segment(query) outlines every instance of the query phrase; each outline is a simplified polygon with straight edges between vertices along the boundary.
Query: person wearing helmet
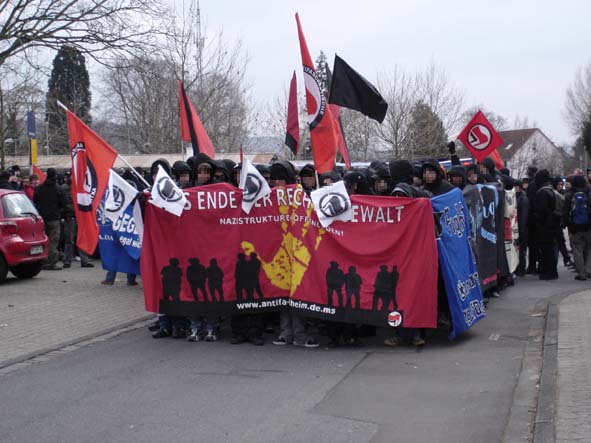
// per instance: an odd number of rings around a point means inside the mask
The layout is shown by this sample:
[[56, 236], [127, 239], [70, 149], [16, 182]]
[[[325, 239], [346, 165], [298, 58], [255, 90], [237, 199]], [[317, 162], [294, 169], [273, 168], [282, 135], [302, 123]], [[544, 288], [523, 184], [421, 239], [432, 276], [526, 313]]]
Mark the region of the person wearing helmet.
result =
[[172, 167], [172, 171], [179, 187], [182, 189], [192, 187], [191, 178], [191, 170], [189, 166], [186, 162], [182, 161], [176, 161]]

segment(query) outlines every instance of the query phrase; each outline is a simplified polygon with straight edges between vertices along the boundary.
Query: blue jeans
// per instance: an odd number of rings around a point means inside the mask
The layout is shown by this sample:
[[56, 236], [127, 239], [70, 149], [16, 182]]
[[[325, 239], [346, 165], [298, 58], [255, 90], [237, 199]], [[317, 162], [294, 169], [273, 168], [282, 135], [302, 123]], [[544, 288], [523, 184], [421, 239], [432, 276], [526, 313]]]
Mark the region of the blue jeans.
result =
[[219, 330], [219, 321], [210, 321], [205, 317], [199, 317], [197, 318], [191, 319], [191, 328], [192, 332], [201, 332], [204, 330], [203, 327], [205, 324], [208, 332], [216, 333], [217, 334]]
[[[117, 273], [116, 271], [107, 271], [106, 277], [105, 280], [110, 282], [114, 282], [116, 277]], [[127, 274], [127, 284], [130, 285], [136, 282], [136, 275], [134, 274]]]

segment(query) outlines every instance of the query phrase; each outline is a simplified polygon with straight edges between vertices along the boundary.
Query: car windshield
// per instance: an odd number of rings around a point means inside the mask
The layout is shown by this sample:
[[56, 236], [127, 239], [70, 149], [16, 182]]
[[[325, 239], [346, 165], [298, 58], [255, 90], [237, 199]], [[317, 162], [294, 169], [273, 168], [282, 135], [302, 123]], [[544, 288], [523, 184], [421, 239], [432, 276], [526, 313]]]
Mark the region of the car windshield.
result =
[[34, 216], [39, 216], [38, 212], [33, 204], [25, 194], [17, 193], [10, 193], [2, 197], [1, 202], [2, 207], [5, 218], [15, 218], [33, 215]]

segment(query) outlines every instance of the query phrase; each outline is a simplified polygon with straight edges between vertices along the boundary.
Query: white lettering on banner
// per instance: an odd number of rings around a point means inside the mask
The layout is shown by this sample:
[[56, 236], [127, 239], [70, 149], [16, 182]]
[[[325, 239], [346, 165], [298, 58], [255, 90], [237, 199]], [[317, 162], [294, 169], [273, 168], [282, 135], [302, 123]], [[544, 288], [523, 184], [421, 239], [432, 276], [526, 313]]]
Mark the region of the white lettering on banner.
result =
[[115, 231], [123, 233], [134, 233], [136, 225], [135, 224], [135, 220], [129, 214], [125, 214], [120, 217], [113, 223], [112, 228]]
[[270, 194], [266, 194], [262, 199], [257, 200], [254, 206], [255, 207], [257, 208], [271, 206], [272, 204], [271, 197], [270, 199]]
[[[357, 223], [361, 221], [363, 223], [390, 223], [401, 222], [404, 205], [393, 207], [385, 207], [387, 208], [359, 205], [352, 205], [353, 213], [352, 223]], [[360, 214], [362, 218], [358, 218]]]
[[198, 210], [221, 209], [231, 208], [234, 209], [238, 208], [236, 200], [236, 192], [212, 192], [198, 191], [196, 197]]
[[184, 196], [185, 194], [186, 201], [185, 205], [183, 209], [186, 211], [187, 211], [191, 210], [192, 206], [192, 205], [189, 199], [189, 193], [187, 192], [183, 192]]

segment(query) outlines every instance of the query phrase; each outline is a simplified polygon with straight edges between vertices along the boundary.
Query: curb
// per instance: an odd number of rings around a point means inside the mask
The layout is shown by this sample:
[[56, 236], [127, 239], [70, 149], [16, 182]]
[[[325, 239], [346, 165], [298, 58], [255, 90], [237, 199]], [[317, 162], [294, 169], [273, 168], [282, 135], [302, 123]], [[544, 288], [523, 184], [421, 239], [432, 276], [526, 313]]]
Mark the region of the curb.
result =
[[533, 442], [538, 443], [555, 442], [555, 425], [554, 421], [555, 405], [555, 394], [557, 378], [557, 353], [558, 337], [559, 315], [559, 301], [553, 301], [549, 303], [546, 324], [543, 351], [543, 361], [539, 387], [539, 391], [536, 416], [534, 424]]
[[154, 318], [154, 314], [147, 314], [124, 323], [89, 334], [71, 339], [51, 346], [27, 353], [11, 359], [0, 361], [0, 369], [4, 369], [6, 368], [57, 350], [83, 342], [104, 335], [109, 334], [115, 331], [126, 328], [145, 321]]
[[530, 326], [527, 343], [523, 355], [522, 362], [513, 395], [512, 403], [502, 439], [502, 443], [531, 442], [538, 398], [538, 385], [543, 364], [543, 349], [544, 335], [547, 322], [547, 310], [548, 302], [544, 302], [535, 306], [534, 310], [530, 314]]

